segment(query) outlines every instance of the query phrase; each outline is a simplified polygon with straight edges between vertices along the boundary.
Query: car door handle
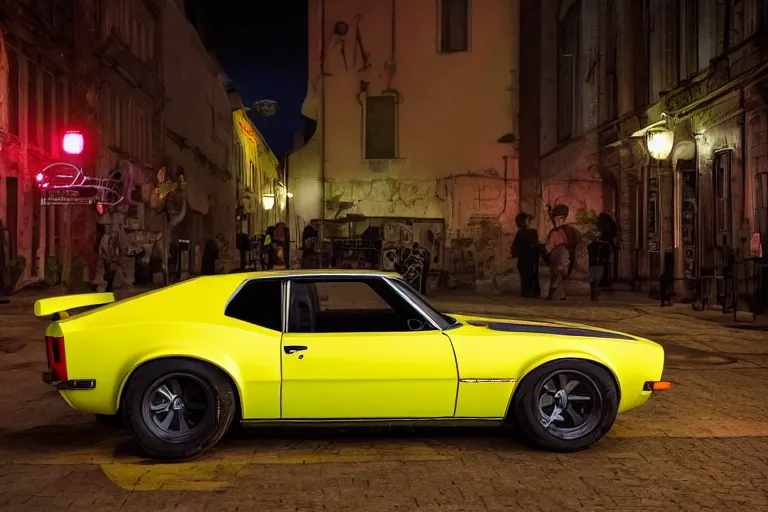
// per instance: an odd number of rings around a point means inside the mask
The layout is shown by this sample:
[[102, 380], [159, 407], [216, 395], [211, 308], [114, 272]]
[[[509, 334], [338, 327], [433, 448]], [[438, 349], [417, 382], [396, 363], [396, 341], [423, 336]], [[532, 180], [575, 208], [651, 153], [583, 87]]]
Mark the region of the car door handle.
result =
[[307, 350], [308, 346], [291, 345], [287, 345], [289, 346], [284, 346], [284, 352], [289, 355], [298, 352]]

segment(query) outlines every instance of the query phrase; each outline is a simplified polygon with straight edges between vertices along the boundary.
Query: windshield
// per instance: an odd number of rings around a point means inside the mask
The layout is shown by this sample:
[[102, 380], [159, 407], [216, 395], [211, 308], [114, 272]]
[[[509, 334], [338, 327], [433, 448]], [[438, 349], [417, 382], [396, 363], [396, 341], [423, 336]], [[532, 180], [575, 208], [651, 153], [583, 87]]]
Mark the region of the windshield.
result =
[[417, 291], [406, 282], [400, 279], [392, 279], [391, 282], [403, 293], [428, 315], [442, 330], [457, 326], [460, 324], [455, 318], [440, 312], [434, 307]]

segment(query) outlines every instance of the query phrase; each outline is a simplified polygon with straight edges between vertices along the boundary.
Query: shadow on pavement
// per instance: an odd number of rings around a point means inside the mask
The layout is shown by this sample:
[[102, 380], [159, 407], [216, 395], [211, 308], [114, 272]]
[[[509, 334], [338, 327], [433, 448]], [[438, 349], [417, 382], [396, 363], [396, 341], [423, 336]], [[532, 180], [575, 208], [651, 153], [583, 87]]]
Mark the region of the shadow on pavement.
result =
[[70, 450], [86, 449], [97, 443], [126, 434], [122, 431], [105, 427], [95, 421], [94, 422], [74, 425], [50, 425], [34, 427], [25, 430], [12, 432], [0, 431], [0, 450], [15, 452], [28, 452], [41, 453], [63, 449]]
[[[375, 448], [378, 444], [387, 445], [393, 443], [414, 444], [451, 444], [466, 445], [467, 449], [485, 449], [503, 452], [517, 452], [529, 450], [513, 428], [505, 426], [501, 428], [485, 427], [408, 427], [404, 426], [386, 427], [258, 427], [235, 425], [214, 449], [220, 453], [272, 449], [306, 449], [310, 446], [332, 448], [343, 448], [347, 445], [369, 444]], [[0, 450], [9, 459], [42, 458], [75, 455], [95, 458], [136, 459], [144, 458], [125, 429], [111, 428], [95, 422], [73, 425], [55, 425], [35, 427], [16, 432], [0, 431]], [[100, 453], [99, 446], [108, 446], [110, 454]]]
[[423, 427], [419, 426], [365, 427], [314, 427], [294, 426], [280, 427], [236, 426], [228, 432], [225, 438], [240, 441], [275, 440], [305, 440], [352, 441], [369, 440], [373, 441], [392, 440], [454, 439], [458, 438], [479, 439], [517, 439], [517, 432], [510, 427], [495, 428], [491, 427]]

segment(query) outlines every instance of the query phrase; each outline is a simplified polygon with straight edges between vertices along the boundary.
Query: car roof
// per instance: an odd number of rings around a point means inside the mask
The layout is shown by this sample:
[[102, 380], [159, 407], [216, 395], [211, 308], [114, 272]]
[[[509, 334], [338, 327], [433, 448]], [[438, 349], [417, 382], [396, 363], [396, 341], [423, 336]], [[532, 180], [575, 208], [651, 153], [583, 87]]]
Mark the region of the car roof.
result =
[[344, 269], [294, 269], [292, 270], [276, 270], [260, 271], [238, 272], [222, 275], [236, 275], [242, 278], [263, 278], [276, 277], [280, 278], [297, 277], [308, 277], [313, 276], [324, 277], [345, 276], [368, 277], [380, 277], [401, 278], [400, 274], [393, 272], [387, 272], [372, 270]]

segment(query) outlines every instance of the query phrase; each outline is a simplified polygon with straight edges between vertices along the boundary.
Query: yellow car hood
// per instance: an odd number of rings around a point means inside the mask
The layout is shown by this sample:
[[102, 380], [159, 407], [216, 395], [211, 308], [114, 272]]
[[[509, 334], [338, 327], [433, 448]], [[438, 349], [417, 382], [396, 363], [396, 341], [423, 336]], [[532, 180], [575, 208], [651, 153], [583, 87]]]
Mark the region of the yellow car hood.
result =
[[647, 341], [642, 338], [619, 332], [582, 324], [556, 321], [541, 321], [519, 320], [503, 318], [491, 318], [462, 315], [450, 315], [469, 328], [488, 331], [500, 334], [521, 334], [568, 337], [610, 339], [626, 341]]

